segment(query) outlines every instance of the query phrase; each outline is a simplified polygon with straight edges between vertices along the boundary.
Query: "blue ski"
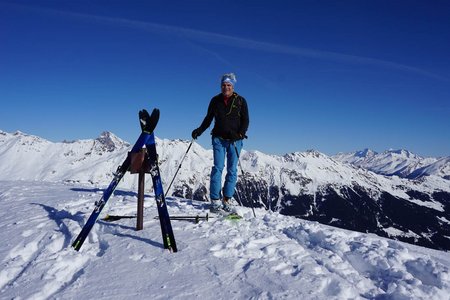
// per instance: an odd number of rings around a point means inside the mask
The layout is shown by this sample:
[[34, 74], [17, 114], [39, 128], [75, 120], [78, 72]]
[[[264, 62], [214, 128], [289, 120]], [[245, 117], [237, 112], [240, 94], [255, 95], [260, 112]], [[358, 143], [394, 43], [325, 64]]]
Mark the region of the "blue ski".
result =
[[[72, 247], [78, 252], [97, 220], [102, 210], [112, 194], [123, 177], [130, 167], [131, 161], [130, 155], [128, 155], [124, 162], [118, 168], [114, 175], [114, 177], [102, 196], [100, 200], [95, 202], [95, 207], [89, 218], [80, 233], [72, 244]], [[155, 128], [159, 119], [159, 110], [155, 108], [150, 116], [145, 110], [139, 112], [140, 121], [142, 132], [130, 152], [135, 153], [140, 151], [144, 145], [148, 144], [148, 139], [154, 135], [152, 133]]]
[[168, 249], [173, 252], [177, 252], [177, 248], [168, 211], [162, 184], [161, 179], [160, 172], [158, 164], [158, 159], [154, 134], [151, 134], [146, 142], [147, 153], [149, 157], [150, 165], [150, 174], [152, 178], [154, 188], [155, 198], [157, 206], [161, 229], [164, 247], [166, 249]]

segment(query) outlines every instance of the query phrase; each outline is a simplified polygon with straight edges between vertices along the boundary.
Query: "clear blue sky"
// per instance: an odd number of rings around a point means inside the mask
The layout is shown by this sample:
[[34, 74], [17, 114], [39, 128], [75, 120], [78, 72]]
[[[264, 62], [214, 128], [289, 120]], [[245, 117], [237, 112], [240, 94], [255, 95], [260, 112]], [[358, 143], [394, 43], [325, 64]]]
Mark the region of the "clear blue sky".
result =
[[[95, 138], [103, 131], [110, 131], [132, 144], [140, 132], [136, 113], [142, 108], [160, 107], [161, 117], [156, 133], [161, 138], [190, 140], [191, 131], [202, 123], [210, 98], [220, 91], [220, 76], [227, 72], [236, 72], [237, 78], [236, 91], [247, 99], [250, 111], [250, 127], [244, 148], [276, 154], [315, 149], [329, 155], [368, 148], [378, 151], [403, 148], [424, 156], [449, 156], [450, 149], [450, 1], [222, 1], [209, 0], [177, 1], [40, 1], [0, 1], [0, 129], [9, 132], [19, 130], [55, 141]], [[202, 146], [210, 148], [209, 129], [197, 140]]]

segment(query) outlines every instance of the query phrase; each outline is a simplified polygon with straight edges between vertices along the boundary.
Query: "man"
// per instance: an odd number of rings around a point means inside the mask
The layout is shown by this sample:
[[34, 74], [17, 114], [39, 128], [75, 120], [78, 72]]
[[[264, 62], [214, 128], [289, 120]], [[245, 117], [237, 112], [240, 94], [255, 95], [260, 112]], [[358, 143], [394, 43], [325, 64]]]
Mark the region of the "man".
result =
[[[210, 196], [211, 202], [210, 211], [214, 213], [225, 214], [235, 212], [229, 200], [233, 197], [237, 179], [237, 167], [239, 158], [239, 154], [243, 145], [243, 138], [245, 138], [249, 123], [248, 105], [245, 99], [234, 91], [234, 87], [236, 83], [236, 77], [233, 73], [223, 74], [221, 81], [221, 93], [213, 97], [210, 102], [206, 116], [200, 126], [191, 133], [194, 140], [203, 133], [210, 125], [213, 119], [215, 120], [214, 126], [212, 130], [212, 140], [214, 164], [211, 171], [210, 180]], [[227, 171], [223, 188], [223, 199], [221, 194], [222, 172], [224, 168], [225, 156], [227, 161]]]

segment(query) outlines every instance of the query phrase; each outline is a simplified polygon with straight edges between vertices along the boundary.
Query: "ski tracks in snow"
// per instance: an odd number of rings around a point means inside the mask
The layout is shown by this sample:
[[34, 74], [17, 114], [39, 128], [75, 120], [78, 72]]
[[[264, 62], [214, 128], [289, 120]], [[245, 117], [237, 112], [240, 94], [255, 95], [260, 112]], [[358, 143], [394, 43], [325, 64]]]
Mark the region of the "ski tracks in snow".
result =
[[[83, 267], [91, 257], [88, 255], [82, 256], [78, 255], [70, 248], [71, 232], [79, 230], [79, 223], [83, 217], [74, 212], [74, 216], [64, 209], [59, 210], [45, 204], [62, 202], [61, 208], [67, 199], [54, 199], [63, 194], [67, 195], [68, 187], [63, 185], [52, 186], [50, 183], [45, 185], [29, 183], [28, 189], [23, 185], [17, 186], [12, 182], [2, 185], [3, 192], [0, 199], [2, 207], [6, 207], [4, 201], [9, 201], [7, 208], [2, 210], [0, 219], [2, 228], [15, 228], [6, 230], [0, 233], [3, 246], [0, 252], [1, 256], [0, 287], [0, 298], [5, 299], [19, 298], [40, 299], [47, 299], [75, 281], [83, 273]], [[40, 282], [39, 287], [26, 288], [30, 282]], [[6, 235], [11, 231], [22, 233], [14, 236]], [[53, 193], [49, 193], [48, 189], [56, 189]]]
[[[356, 287], [337, 275], [332, 273], [321, 264], [310, 250], [297, 240], [292, 238], [283, 231], [288, 224], [280, 224], [281, 218], [275, 214], [267, 214], [261, 219], [254, 219], [247, 213], [246, 220], [233, 225], [222, 234], [227, 243], [220, 242], [209, 249], [215, 256], [225, 259], [235, 260], [233, 273], [230, 277], [239, 278], [248, 285], [252, 286], [251, 290], [253, 294], [241, 295], [245, 297], [259, 299], [309, 299], [315, 295], [321, 295], [325, 298], [346, 299], [359, 297], [359, 292]], [[219, 235], [225, 225], [221, 224], [217, 230], [214, 225], [213, 234]], [[266, 274], [262, 278], [259, 270], [266, 270]], [[271, 286], [270, 290], [263, 289], [266, 286]]]
[[[450, 274], [447, 261], [446, 265], [434, 260], [427, 254], [418, 256], [416, 251], [412, 256], [409, 249], [415, 247], [373, 235], [343, 230], [339, 230], [329, 227], [325, 231], [323, 225], [308, 222], [304, 222], [303, 227], [293, 227], [283, 230], [287, 235], [307, 247], [314, 256], [317, 263], [357, 288], [362, 297], [371, 299], [375, 298], [406, 299], [414, 295], [414, 299], [448, 299], [448, 292], [450, 288]], [[439, 251], [429, 250], [430, 253]]]
[[[326, 226], [320, 224], [268, 213], [255, 219], [247, 212], [244, 221], [229, 225], [224, 220], [220, 225], [214, 224], [207, 236], [221, 236], [226, 242], [220, 241], [209, 249], [214, 256], [224, 259], [235, 260], [234, 267], [229, 276], [233, 278], [240, 278], [251, 285], [254, 277], [260, 282], [254, 283], [254, 290], [264, 285], [259, 281], [267, 279], [267, 286], [272, 286], [271, 291], [261, 290], [255, 298], [274, 298], [305, 299], [316, 298], [312, 295], [320, 295], [328, 299], [408, 299], [413, 295], [415, 299], [449, 299], [450, 283], [450, 275], [448, 261], [441, 263], [426, 253], [418, 257], [417, 252], [409, 254], [409, 245], [378, 237]], [[260, 269], [265, 269], [268, 275], [263, 278], [256, 275]]]

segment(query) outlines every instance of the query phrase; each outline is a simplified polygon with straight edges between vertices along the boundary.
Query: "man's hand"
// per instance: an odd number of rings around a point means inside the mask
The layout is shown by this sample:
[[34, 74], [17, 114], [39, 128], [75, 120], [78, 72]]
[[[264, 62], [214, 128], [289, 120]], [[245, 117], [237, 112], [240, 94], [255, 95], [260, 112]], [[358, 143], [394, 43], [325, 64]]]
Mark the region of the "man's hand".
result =
[[201, 134], [200, 130], [198, 127], [196, 130], [195, 128], [192, 132], [192, 137], [193, 139], [197, 139]]
[[243, 138], [242, 134], [241, 134], [237, 132], [231, 132], [230, 136], [231, 140], [235, 141], [243, 139]]

